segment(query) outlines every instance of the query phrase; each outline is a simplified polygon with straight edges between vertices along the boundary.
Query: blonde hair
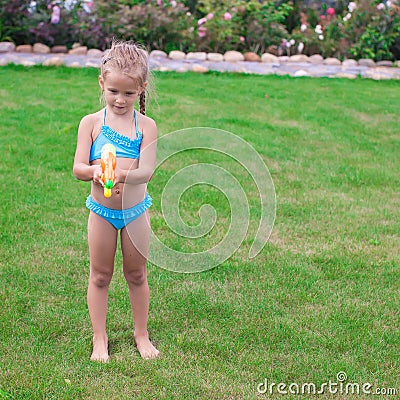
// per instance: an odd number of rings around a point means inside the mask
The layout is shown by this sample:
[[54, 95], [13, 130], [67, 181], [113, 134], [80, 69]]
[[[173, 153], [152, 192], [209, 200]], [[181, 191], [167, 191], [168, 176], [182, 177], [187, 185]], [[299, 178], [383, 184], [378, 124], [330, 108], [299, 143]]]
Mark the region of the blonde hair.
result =
[[[110, 50], [103, 56], [101, 64], [101, 75], [104, 80], [109, 72], [114, 71], [119, 71], [133, 79], [136, 83], [138, 87], [144, 88], [144, 84], [149, 81], [150, 75], [148, 57], [148, 53], [137, 44], [132, 41], [119, 41], [114, 39]], [[139, 98], [140, 112], [145, 115], [146, 109], [146, 89], [144, 89]]]

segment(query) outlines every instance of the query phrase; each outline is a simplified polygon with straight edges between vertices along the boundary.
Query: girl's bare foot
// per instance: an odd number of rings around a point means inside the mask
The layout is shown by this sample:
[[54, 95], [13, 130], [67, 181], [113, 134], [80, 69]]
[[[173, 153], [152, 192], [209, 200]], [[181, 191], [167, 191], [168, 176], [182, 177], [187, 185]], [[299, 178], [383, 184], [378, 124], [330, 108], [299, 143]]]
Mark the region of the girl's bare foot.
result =
[[145, 335], [134, 335], [136, 346], [142, 358], [147, 359], [151, 359], [155, 358], [159, 355], [159, 351], [153, 346], [149, 339], [148, 334], [143, 334]]
[[108, 362], [109, 358], [108, 351], [108, 341], [107, 336], [105, 339], [93, 337], [93, 349], [92, 354], [90, 358], [92, 361], [96, 361], [105, 363]]

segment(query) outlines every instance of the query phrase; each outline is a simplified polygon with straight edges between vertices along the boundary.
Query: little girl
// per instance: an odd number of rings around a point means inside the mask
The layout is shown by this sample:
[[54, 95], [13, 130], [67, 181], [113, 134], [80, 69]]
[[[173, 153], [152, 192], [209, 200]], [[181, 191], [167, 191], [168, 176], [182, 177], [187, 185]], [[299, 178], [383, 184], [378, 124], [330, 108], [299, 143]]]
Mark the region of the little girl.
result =
[[[93, 351], [90, 360], [105, 362], [109, 360], [106, 326], [106, 317], [108, 302], [108, 289], [113, 273], [118, 231], [120, 232], [124, 276], [128, 284], [130, 298], [134, 319], [134, 339], [138, 350], [144, 359], [155, 358], [159, 353], [149, 340], [147, 328], [149, 305], [149, 291], [146, 273], [146, 265], [150, 236], [150, 227], [148, 209], [151, 205], [151, 198], [147, 193], [147, 183], [155, 170], [156, 158], [157, 126], [153, 120], [145, 116], [145, 90], [148, 83], [149, 68], [147, 53], [130, 42], [114, 42], [111, 49], [102, 59], [101, 72], [98, 78], [106, 105], [104, 109], [84, 117], [80, 122], [73, 171], [75, 178], [85, 181], [92, 181], [91, 192], [85, 204], [90, 210], [88, 225], [88, 239], [90, 258], [90, 273], [87, 297], [89, 312], [93, 329]], [[100, 163], [102, 146], [106, 143], [112, 143], [116, 148], [117, 163], [115, 173], [115, 179], [111, 197], [104, 197], [102, 175]], [[138, 98], [140, 103], [140, 114], [133, 108]]]

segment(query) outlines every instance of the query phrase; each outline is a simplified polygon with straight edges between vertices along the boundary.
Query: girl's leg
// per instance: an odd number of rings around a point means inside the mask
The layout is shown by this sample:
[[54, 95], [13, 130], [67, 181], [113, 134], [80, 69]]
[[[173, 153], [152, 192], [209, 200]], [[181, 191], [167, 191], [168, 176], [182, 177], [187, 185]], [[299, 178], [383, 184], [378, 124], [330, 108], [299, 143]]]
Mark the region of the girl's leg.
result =
[[156, 357], [160, 353], [152, 344], [149, 339], [147, 328], [149, 305], [149, 290], [146, 272], [146, 264], [149, 246], [150, 232], [149, 216], [147, 210], [145, 213], [121, 230], [121, 242], [123, 258], [123, 265], [124, 275], [129, 287], [129, 293], [135, 324], [134, 336], [137, 348], [143, 358], [147, 359]]
[[90, 212], [88, 224], [88, 240], [90, 256], [90, 273], [87, 297], [89, 312], [93, 329], [93, 350], [91, 360], [105, 362], [109, 359], [108, 350], [108, 340], [106, 332], [106, 316], [108, 305], [108, 289], [113, 274], [117, 237], [117, 230], [103, 218], [92, 212]]

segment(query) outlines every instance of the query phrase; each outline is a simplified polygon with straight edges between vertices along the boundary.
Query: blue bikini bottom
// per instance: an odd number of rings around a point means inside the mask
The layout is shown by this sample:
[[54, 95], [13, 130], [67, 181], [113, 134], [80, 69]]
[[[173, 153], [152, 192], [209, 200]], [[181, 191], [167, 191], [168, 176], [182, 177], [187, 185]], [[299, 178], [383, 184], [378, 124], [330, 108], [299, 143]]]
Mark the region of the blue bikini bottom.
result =
[[123, 228], [131, 222], [138, 218], [141, 215], [152, 205], [152, 199], [147, 192], [144, 200], [134, 206], [130, 208], [121, 210], [111, 209], [104, 206], [94, 201], [91, 195], [87, 196], [86, 205], [91, 211], [102, 217], [111, 224], [118, 230]]

